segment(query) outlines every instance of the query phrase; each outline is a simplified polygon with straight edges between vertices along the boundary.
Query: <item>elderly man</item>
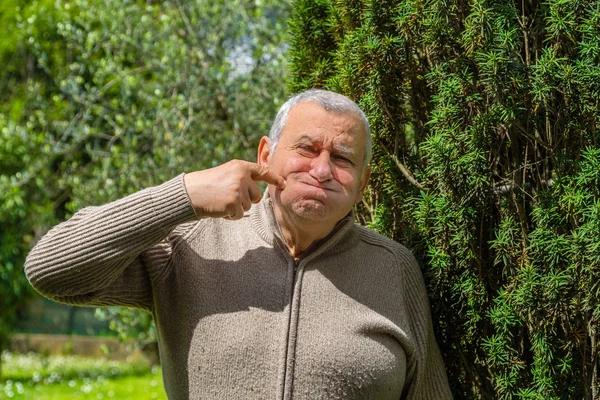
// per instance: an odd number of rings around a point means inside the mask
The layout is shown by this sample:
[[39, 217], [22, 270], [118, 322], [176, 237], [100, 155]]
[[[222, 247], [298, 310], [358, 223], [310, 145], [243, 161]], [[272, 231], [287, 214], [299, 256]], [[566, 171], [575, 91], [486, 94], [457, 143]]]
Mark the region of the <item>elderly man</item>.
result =
[[[101, 207], [87, 207], [50, 231], [29, 254], [25, 270], [33, 286], [44, 295], [61, 302], [82, 305], [122, 305], [142, 308], [153, 315], [156, 324], [166, 392], [171, 399], [451, 399], [441, 356], [435, 342], [421, 273], [412, 255], [404, 247], [354, 223], [351, 209], [361, 198], [369, 177], [370, 137], [367, 119], [355, 103], [343, 96], [323, 90], [309, 90], [290, 99], [280, 110], [268, 138], [263, 136], [258, 149], [258, 164], [235, 160], [211, 169], [186, 174]], [[268, 186], [263, 199], [255, 181], [266, 181]]]

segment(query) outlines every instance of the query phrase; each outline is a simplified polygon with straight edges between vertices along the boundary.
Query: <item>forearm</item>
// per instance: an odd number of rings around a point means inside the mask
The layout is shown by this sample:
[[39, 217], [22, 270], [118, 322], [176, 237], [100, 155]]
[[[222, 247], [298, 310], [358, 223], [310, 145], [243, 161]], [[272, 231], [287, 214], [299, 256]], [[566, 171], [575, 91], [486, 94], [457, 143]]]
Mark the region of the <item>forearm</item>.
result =
[[104, 206], [87, 208], [80, 211], [69, 220], [59, 225], [46, 234], [28, 255], [25, 265], [25, 272], [32, 285], [43, 295], [60, 301], [70, 297], [77, 297], [100, 291], [126, 276], [133, 280], [132, 285], [143, 285], [145, 279], [139, 271], [129, 271], [125, 274], [126, 268], [138, 269], [143, 267], [138, 259], [140, 253], [158, 244], [177, 225], [196, 218], [182, 182], [182, 175], [159, 186], [146, 189]]

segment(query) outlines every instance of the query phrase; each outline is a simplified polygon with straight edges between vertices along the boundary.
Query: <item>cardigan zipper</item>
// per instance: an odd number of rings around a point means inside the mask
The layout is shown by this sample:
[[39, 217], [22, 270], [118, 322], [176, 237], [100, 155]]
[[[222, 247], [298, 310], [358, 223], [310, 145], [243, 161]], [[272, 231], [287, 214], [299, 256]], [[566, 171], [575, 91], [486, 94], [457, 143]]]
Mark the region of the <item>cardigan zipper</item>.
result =
[[303, 253], [303, 257], [299, 259], [292, 257], [283, 241], [280, 244], [282, 250], [287, 256], [292, 268], [291, 291], [289, 299], [289, 310], [287, 324], [286, 347], [284, 359], [281, 394], [281, 400], [292, 400], [293, 378], [295, 366], [295, 356], [298, 325], [298, 318], [301, 292], [300, 290], [303, 273], [307, 263], [314, 257], [319, 248], [332, 239], [338, 232], [342, 225], [338, 224], [330, 234], [326, 240], [313, 244]]
[[301, 262], [299, 259], [292, 258], [292, 269], [291, 290], [289, 304], [289, 308], [287, 326], [286, 349], [284, 361], [283, 386], [281, 396], [282, 400], [287, 400], [291, 399], [292, 393], [291, 394], [294, 363], [295, 346], [297, 327], [297, 313], [296, 309], [298, 300], [300, 279], [298, 274]]

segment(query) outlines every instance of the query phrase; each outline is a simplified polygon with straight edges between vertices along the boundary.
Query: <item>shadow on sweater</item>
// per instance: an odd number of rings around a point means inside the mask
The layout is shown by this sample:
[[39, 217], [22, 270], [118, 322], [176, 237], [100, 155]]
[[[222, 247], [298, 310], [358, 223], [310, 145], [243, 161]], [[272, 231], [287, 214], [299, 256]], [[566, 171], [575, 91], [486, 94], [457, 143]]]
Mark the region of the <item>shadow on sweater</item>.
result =
[[[219, 249], [202, 249], [213, 259], [200, 255], [186, 243], [182, 243], [173, 259], [172, 271], [165, 281], [154, 288], [155, 298], [155, 310], [154, 315], [160, 339], [159, 347], [165, 376], [165, 387], [170, 399], [209, 398], [211, 390], [217, 390], [225, 384], [230, 388], [240, 386], [238, 382], [244, 382], [244, 391], [258, 393], [265, 391], [264, 387], [252, 388], [252, 369], [263, 369], [277, 376], [279, 365], [272, 360], [282, 358], [287, 335], [287, 315], [292, 286], [292, 270], [283, 254], [277, 249], [262, 247], [247, 251], [236, 260], [236, 248], [226, 254], [218, 254]], [[248, 364], [245, 368], [231, 368], [231, 362]], [[220, 398], [215, 391], [215, 398]]]

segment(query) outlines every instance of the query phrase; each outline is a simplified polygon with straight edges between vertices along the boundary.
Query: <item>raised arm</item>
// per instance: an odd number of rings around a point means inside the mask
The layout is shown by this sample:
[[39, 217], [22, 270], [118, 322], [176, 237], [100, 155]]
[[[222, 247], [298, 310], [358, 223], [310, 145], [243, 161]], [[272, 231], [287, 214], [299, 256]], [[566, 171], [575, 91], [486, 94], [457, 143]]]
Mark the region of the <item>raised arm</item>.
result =
[[125, 305], [151, 310], [152, 300], [152, 284], [164, 277], [174, 244], [185, 230], [184, 223], [207, 217], [237, 219], [262, 197], [256, 181], [260, 180], [283, 187], [283, 179], [271, 173], [266, 167], [244, 161], [234, 160], [217, 167], [180, 176], [158, 186], [146, 189], [104, 206], [84, 208], [67, 221], [57, 226], [47, 233], [28, 255], [25, 265], [25, 272], [32, 285], [43, 295], [59, 302], [82, 305]]
[[82, 209], [69, 220], [53, 228], [40, 240], [27, 257], [25, 271], [32, 285], [43, 295], [57, 301], [82, 305], [126, 305], [149, 310], [151, 306], [151, 277], [159, 274], [170, 258], [171, 247], [167, 237], [177, 225], [197, 219], [183, 183], [183, 174], [161, 185], [143, 190], [119, 200], [100, 207], [90, 207]]

